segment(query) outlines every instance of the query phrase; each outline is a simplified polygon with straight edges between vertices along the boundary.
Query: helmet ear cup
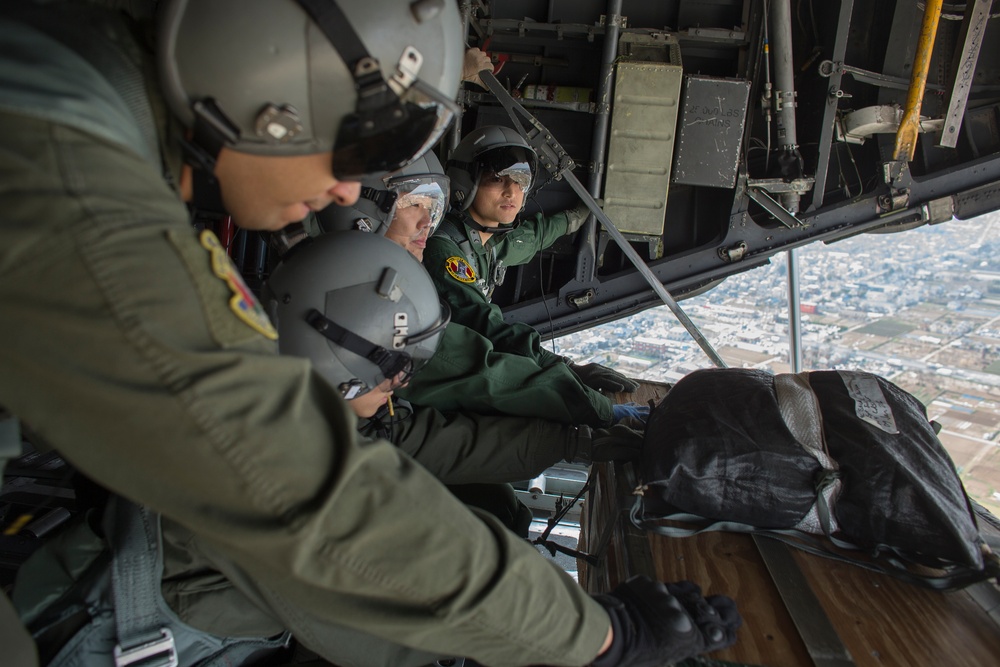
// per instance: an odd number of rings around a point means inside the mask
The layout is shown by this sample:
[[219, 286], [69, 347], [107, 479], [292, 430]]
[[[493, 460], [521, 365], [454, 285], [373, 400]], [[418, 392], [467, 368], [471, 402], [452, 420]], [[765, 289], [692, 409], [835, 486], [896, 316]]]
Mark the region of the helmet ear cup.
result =
[[[299, 244], [275, 269], [262, 290], [262, 301], [279, 334], [279, 352], [309, 359], [317, 373], [334, 387], [364, 385], [364, 392], [383, 381], [383, 368], [370, 358], [358, 353], [348, 342], [336, 342], [337, 337], [324, 335], [311, 321], [315, 321], [314, 312], [364, 341], [367, 346], [407, 354], [415, 365], [424, 362], [433, 355], [441, 336], [442, 310], [437, 292], [429, 275], [405, 249], [378, 235], [352, 232], [332, 232]], [[436, 332], [424, 338], [425, 332]]]

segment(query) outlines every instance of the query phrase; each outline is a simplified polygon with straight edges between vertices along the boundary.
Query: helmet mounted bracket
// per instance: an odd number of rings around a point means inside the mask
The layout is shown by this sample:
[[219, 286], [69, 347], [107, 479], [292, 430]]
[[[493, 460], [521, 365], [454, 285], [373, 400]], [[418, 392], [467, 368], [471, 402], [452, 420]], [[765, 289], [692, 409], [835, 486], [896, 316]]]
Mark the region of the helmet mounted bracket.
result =
[[390, 84], [382, 77], [379, 61], [370, 55], [337, 3], [320, 0], [296, 0], [320, 29], [345, 63], [349, 64], [358, 94], [358, 99], [355, 112], [359, 119], [358, 128], [362, 135], [379, 133], [385, 120], [390, 126], [405, 120], [406, 116], [400, 97], [414, 82], [424, 59], [413, 46], [407, 46], [397, 66], [397, 71]]

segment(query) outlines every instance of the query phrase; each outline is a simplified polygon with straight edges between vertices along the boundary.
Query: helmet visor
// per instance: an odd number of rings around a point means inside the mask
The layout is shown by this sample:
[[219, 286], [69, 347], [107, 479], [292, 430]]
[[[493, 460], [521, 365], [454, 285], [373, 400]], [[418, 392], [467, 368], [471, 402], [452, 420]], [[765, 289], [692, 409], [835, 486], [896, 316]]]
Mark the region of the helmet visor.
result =
[[437, 143], [455, 116], [458, 107], [455, 102], [443, 96], [437, 89], [416, 79], [401, 97], [386, 95], [389, 102], [378, 108], [352, 114], [343, 119], [338, 130], [333, 151], [333, 174], [340, 180], [359, 180], [367, 174], [396, 171], [415, 160]]
[[508, 177], [519, 186], [525, 192], [529, 191], [533, 182], [536, 165], [535, 155], [531, 151], [519, 146], [507, 146], [490, 150], [482, 156], [481, 163], [484, 170], [501, 177]]
[[414, 206], [420, 206], [427, 210], [430, 218], [430, 229], [428, 236], [433, 234], [446, 212], [450, 194], [450, 179], [441, 175], [425, 175], [423, 176], [404, 176], [387, 179], [387, 186], [390, 191], [396, 193], [395, 207], [389, 216], [390, 221], [397, 211]]

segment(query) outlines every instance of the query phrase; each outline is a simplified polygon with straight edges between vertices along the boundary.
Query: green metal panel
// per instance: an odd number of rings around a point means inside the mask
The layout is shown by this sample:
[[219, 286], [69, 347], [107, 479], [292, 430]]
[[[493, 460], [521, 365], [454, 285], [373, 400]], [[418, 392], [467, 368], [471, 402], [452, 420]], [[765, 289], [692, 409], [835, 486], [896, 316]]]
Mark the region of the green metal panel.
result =
[[614, 104], [608, 148], [608, 159], [604, 198], [604, 211], [623, 233], [658, 236], [663, 233], [665, 211], [670, 180], [683, 71], [681, 65], [644, 61], [640, 62], [620, 61], [616, 66]]

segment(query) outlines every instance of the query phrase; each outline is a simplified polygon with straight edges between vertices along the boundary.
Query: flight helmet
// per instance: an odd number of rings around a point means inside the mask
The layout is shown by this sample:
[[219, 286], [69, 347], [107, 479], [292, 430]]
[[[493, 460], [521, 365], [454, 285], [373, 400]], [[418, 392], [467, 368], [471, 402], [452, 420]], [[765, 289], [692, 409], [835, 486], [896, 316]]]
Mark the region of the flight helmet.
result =
[[404, 383], [432, 357], [451, 314], [441, 301], [428, 273], [405, 249], [378, 235], [349, 232], [333, 232], [302, 242], [293, 248], [271, 274], [262, 291], [262, 302], [278, 332], [280, 353], [310, 359], [316, 371], [348, 399], [358, 397], [390, 378]]
[[333, 151], [333, 173], [339, 180], [359, 180], [364, 174], [393, 171], [408, 164], [436, 143], [454, 116], [464, 50], [460, 17], [454, 0], [289, 0], [266, 2], [235, 0], [167, 0], [158, 24], [157, 59], [166, 100], [171, 110], [194, 135], [187, 143], [189, 161], [210, 171], [222, 146], [257, 155], [288, 156]]
[[475, 199], [480, 179], [484, 173], [490, 172], [509, 177], [521, 186], [526, 198], [535, 182], [537, 173], [537, 157], [535, 152], [516, 130], [502, 126], [485, 126], [476, 129], [463, 138], [448, 160], [446, 172], [451, 181], [451, 205], [462, 211], [468, 210]]
[[439, 160], [433, 151], [429, 151], [399, 171], [389, 174], [367, 176], [363, 180], [359, 200], [352, 206], [331, 205], [315, 214], [323, 231], [339, 231], [358, 229], [384, 235], [389, 228], [397, 209], [415, 205], [425, 206], [430, 213], [431, 227], [429, 234], [433, 234], [448, 208], [450, 188], [449, 181]]

